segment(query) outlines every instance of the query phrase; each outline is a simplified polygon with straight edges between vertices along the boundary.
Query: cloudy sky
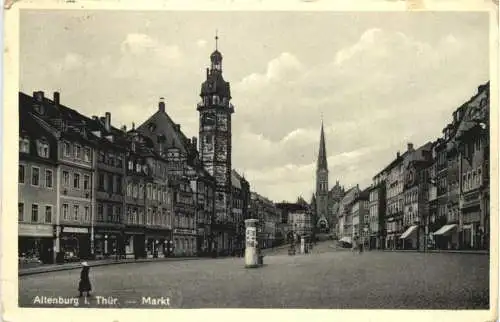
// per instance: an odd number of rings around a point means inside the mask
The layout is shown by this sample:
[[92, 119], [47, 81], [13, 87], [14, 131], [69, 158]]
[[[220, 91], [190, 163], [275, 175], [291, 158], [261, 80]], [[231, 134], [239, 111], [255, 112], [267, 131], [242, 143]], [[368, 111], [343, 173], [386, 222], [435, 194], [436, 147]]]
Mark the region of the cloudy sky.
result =
[[223, 66], [225, 79], [231, 83], [235, 113], [233, 117], [233, 167], [246, 175], [253, 190], [274, 200], [294, 200], [301, 194], [308, 200], [313, 192], [321, 117], [324, 121], [331, 186], [337, 180], [347, 187], [358, 184], [363, 188], [371, 183], [372, 177], [392, 160], [398, 150], [403, 151], [409, 141], [417, 147], [439, 136], [453, 110], [474, 94], [478, 86], [489, 79], [488, 16], [483, 13], [410, 13], [258, 12], [168, 12], [26, 11], [21, 16], [20, 90], [29, 93], [39, 89], [47, 92], [60, 91], [62, 103], [90, 116], [111, 112], [113, 126], [140, 124], [156, 111], [159, 97], [165, 97], [169, 114], [188, 136], [198, 136], [198, 115], [196, 109], [200, 89], [214, 44], [215, 29], [219, 31], [219, 49], [224, 54]]

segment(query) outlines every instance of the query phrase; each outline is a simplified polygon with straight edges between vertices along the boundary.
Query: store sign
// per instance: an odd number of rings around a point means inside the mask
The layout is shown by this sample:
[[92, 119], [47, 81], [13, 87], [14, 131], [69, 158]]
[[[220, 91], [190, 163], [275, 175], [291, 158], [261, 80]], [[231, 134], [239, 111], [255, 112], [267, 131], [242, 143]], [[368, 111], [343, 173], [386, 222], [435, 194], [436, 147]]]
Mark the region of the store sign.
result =
[[186, 229], [174, 229], [174, 233], [177, 234], [191, 234], [195, 235], [196, 234], [196, 230]]
[[54, 235], [54, 230], [52, 226], [53, 225], [40, 225], [24, 224], [20, 224], [19, 227], [18, 235], [21, 236], [43, 237], [53, 237]]
[[88, 228], [76, 227], [64, 227], [63, 230], [64, 233], [81, 233], [85, 234], [88, 233]]

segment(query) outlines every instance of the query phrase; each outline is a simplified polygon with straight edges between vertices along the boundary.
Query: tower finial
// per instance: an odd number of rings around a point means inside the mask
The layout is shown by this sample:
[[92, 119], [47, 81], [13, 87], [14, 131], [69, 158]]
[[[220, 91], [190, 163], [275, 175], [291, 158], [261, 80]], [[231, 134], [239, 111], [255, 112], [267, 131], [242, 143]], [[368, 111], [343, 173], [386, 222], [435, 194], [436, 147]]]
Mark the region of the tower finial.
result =
[[215, 39], [215, 49], [218, 50], [218, 38], [219, 40], [218, 35], [218, 31], [216, 28]]

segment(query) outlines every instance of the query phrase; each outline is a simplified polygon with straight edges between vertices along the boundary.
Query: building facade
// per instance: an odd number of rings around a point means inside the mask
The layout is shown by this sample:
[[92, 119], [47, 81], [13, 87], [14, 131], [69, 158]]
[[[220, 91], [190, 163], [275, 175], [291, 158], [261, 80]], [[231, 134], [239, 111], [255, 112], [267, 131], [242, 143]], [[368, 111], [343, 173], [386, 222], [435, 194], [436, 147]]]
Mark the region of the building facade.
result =
[[18, 257], [33, 260], [38, 260], [44, 263], [52, 263], [56, 259], [54, 250], [56, 246], [55, 234], [58, 197], [57, 199], [58, 183], [56, 176], [57, 172], [57, 161], [58, 143], [53, 131], [41, 125], [31, 110], [32, 100], [20, 96], [19, 139], [18, 198]]
[[369, 214], [370, 248], [377, 249], [385, 248], [385, 239], [386, 235], [385, 226], [386, 198], [386, 172], [383, 171], [374, 176], [372, 185], [369, 189]]
[[235, 246], [236, 236], [236, 224], [232, 217], [232, 193], [231, 172], [232, 168], [231, 157], [231, 117], [234, 112], [234, 108], [231, 102], [230, 84], [224, 80], [222, 72], [222, 55], [217, 49], [210, 55], [211, 67], [206, 72], [206, 80], [202, 83], [200, 96], [202, 100], [197, 106], [200, 116], [199, 131], [201, 162], [206, 169], [215, 179], [215, 214], [212, 226], [218, 251], [222, 253], [231, 253]]

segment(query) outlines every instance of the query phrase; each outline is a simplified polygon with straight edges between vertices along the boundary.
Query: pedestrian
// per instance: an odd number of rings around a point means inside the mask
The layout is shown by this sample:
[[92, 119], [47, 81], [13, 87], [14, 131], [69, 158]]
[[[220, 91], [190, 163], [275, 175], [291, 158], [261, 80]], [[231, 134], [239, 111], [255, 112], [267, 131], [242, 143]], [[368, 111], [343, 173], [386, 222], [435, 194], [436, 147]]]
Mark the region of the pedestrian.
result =
[[90, 291], [92, 290], [89, 275], [89, 270], [90, 268], [87, 262], [83, 262], [82, 264], [82, 268], [80, 276], [80, 279], [78, 287], [79, 293], [79, 297], [82, 297], [84, 292], [86, 292], [88, 298], [89, 296], [90, 298]]

